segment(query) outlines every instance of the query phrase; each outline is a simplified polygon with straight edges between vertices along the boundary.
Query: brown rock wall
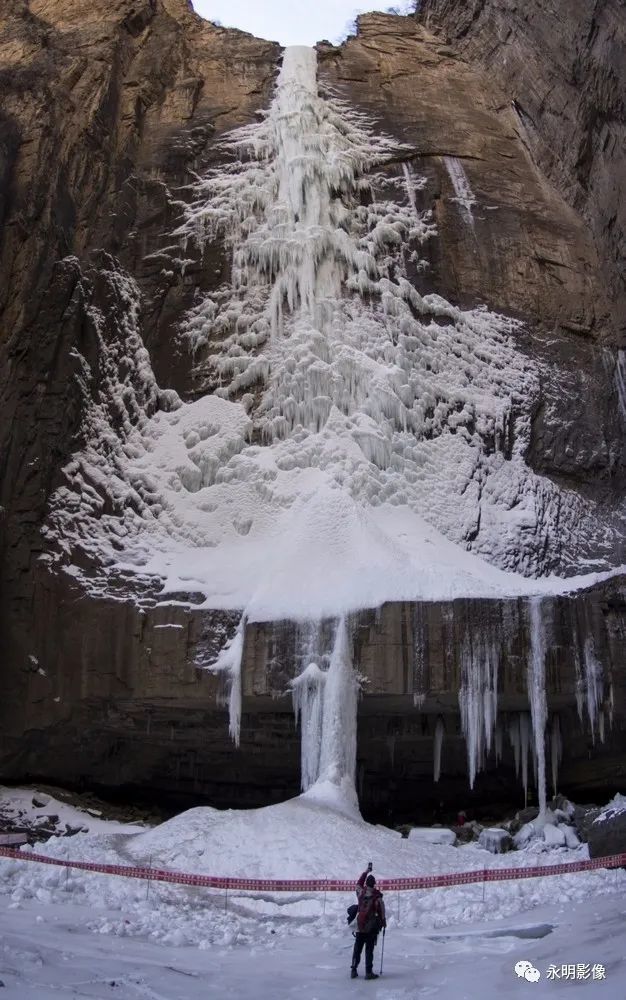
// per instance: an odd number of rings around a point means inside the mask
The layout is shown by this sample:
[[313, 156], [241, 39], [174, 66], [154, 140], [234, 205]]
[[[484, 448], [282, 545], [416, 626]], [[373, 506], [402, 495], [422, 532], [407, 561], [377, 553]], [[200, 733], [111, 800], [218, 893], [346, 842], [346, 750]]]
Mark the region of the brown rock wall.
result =
[[598, 0], [594, 2], [545, 4], [539, 0], [423, 0], [419, 21], [450, 45], [457, 57], [484, 68], [490, 76], [492, 93], [500, 93], [508, 114], [514, 113], [513, 128], [538, 167], [582, 217], [594, 238], [601, 266], [606, 273], [615, 327], [622, 339], [626, 336], [626, 286], [625, 282], [626, 210], [623, 181], [626, 174], [626, 8], [622, 0]]

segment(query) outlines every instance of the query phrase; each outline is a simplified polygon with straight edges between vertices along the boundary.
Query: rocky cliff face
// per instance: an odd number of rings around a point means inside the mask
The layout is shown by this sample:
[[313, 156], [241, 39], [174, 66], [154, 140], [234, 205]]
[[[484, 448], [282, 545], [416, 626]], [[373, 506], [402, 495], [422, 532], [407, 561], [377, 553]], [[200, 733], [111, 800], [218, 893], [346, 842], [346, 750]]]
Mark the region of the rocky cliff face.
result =
[[419, 20], [451, 46], [458, 57], [484, 69], [489, 76], [491, 93], [512, 115], [512, 125], [539, 170], [587, 223], [605, 273], [616, 334], [624, 343], [626, 302], [625, 268], [626, 222], [623, 181], [626, 170], [626, 8], [622, 0], [595, 0], [589, 3], [546, 4], [536, 0], [522, 3], [511, 0], [423, 0]]
[[[182, 318], [199, 296], [229, 274], [230, 262], [221, 245], [172, 254], [173, 233], [192, 177], [229, 155], [216, 142], [226, 130], [251, 121], [268, 104], [280, 57], [279, 47], [199, 20], [183, 0], [93, 0], [88, 9], [77, 0], [8, 0], [0, 20], [0, 504], [2, 557], [0, 759], [6, 776], [131, 785], [209, 797], [216, 803], [260, 802], [278, 798], [297, 787], [297, 748], [290, 717], [263, 699], [274, 694], [251, 680], [268, 672], [258, 633], [248, 636], [246, 710], [239, 757], [231, 752], [222, 713], [215, 711], [216, 680], [195, 668], [233, 632], [236, 616], [157, 609], [148, 592], [142, 609], [113, 594], [88, 598], [70, 576], [51, 573], [43, 528], [50, 496], [63, 480], [61, 469], [87, 436], [85, 408], [108, 380], [111, 353], [127, 334], [129, 304], [121, 274], [139, 289], [138, 326], [160, 389], [131, 370], [121, 376], [146, 413], [160, 406], [159, 391], [174, 388], [186, 399], [196, 392], [191, 356], [177, 338]], [[563, 29], [508, 1], [467, 5], [426, 2], [422, 21], [374, 14], [361, 19], [359, 34], [341, 47], [319, 48], [319, 84], [368, 114], [378, 127], [407, 145], [405, 164], [426, 177], [418, 208], [432, 210], [440, 237], [429, 244], [429, 270], [414, 281], [462, 306], [485, 305], [525, 320], [524, 348], [546, 372], [526, 458], [533, 467], [611, 513], [617, 510], [626, 485], [626, 463], [616, 350], [623, 313], [619, 276], [620, 237], [619, 158], [623, 153], [617, 30], [620, 4], [595, 4], [593, 17], [568, 17]], [[378, 734], [401, 728], [408, 758], [396, 776], [403, 789], [432, 772], [430, 723], [404, 722], [406, 704], [392, 722], [380, 704], [365, 724]], [[611, 636], [619, 632], [625, 597], [619, 586], [591, 597], [594, 620], [611, 620]], [[618, 698], [615, 733], [605, 752], [605, 774], [620, 757], [622, 708]], [[381, 662], [410, 647], [390, 629]], [[594, 785], [588, 774], [571, 767], [567, 781], [572, 789]], [[547, 58], [539, 48], [545, 34], [559, 49], [560, 59]], [[111, 420], [136, 422], [140, 415], [125, 403]], [[513, 95], [507, 81], [530, 79], [543, 82]], [[386, 695], [402, 699], [412, 692], [395, 677]], [[620, 646], [605, 640], [607, 663], [617, 669]], [[576, 57], [562, 55], [562, 37], [572, 38]], [[574, 676], [574, 658], [562, 657], [563, 669]], [[574, 759], [588, 760], [584, 736]], [[457, 746], [452, 774], [463, 768]], [[456, 663], [445, 689], [453, 694]], [[506, 20], [513, 33], [500, 42]]]
[[[1, 251], [0, 334], [2, 425], [0, 431], [0, 480], [2, 577], [3, 697], [8, 719], [17, 705], [21, 722], [8, 728], [15, 733], [30, 725], [24, 700], [41, 606], [37, 584], [37, 560], [44, 547], [40, 533], [48, 498], [80, 434], [85, 401], [76, 350], [88, 357], [96, 377], [90, 391], [95, 394], [104, 377], [102, 338], [109, 342], [119, 336], [126, 308], [112, 274], [121, 268], [134, 277], [143, 294], [142, 331], [162, 384], [184, 388], [187, 368], [177, 366], [173, 330], [197, 288], [208, 279], [189, 263], [185, 275], [164, 269], [158, 254], [180, 215], [174, 201], [194, 169], [204, 169], [217, 135], [252, 118], [268, 100], [276, 70], [278, 46], [214, 26], [195, 16], [185, 0], [124, 0], [86, 5], [72, 0], [11, 1], [0, 14], [0, 166], [3, 218]], [[99, 330], [93, 318], [104, 315], [107, 329]], [[65, 642], [59, 634], [52, 644], [62, 651]], [[96, 657], [106, 669], [106, 648]]]

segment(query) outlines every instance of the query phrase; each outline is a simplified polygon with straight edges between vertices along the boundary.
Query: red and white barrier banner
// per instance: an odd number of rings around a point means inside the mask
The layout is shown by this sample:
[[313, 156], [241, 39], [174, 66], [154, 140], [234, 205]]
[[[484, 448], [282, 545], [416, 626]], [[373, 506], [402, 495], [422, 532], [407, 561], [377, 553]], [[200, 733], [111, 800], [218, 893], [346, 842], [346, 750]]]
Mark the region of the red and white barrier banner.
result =
[[[23, 862], [33, 862], [90, 872], [175, 884], [221, 889], [272, 892], [354, 892], [356, 880], [321, 879], [315, 880], [302, 880], [252, 879], [192, 874], [151, 868], [104, 864], [82, 861], [72, 861], [29, 852], [18, 851], [10, 848], [0, 847], [0, 856]], [[517, 868], [481, 869], [467, 872], [414, 877], [376, 880], [378, 887], [384, 891], [400, 890], [429, 889], [465, 884], [521, 879], [574, 873], [591, 870], [626, 867], [626, 853], [564, 864]]]

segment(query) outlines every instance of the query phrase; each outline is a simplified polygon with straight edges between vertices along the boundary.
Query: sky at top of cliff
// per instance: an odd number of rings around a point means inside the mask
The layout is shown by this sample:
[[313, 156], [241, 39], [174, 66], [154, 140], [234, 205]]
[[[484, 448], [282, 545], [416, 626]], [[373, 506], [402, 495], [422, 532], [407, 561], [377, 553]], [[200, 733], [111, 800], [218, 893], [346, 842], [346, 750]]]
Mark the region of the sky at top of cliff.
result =
[[324, 39], [336, 42], [346, 37], [357, 15], [377, 10], [398, 13], [411, 13], [415, 7], [414, 0], [398, 0], [394, 3], [383, 0], [379, 3], [355, 4], [353, 0], [318, 0], [314, 3], [295, 3], [291, 0], [266, 0], [260, 3], [255, 0], [192, 0], [194, 9], [202, 17], [225, 26], [240, 29], [258, 37], [278, 42], [282, 45], [313, 45]]

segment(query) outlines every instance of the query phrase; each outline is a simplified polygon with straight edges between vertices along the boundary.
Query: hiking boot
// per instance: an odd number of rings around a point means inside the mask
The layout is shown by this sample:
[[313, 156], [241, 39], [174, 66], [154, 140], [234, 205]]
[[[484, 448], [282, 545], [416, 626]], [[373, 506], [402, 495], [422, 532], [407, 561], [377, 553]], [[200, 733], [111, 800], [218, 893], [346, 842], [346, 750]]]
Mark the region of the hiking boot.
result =
[[367, 980], [373, 980], [379, 978], [378, 974], [377, 974], [373, 972], [367, 972], [365, 978]]
[[353, 979], [358, 977], [358, 973], [356, 967], [352, 967], [351, 970], [351, 978]]

